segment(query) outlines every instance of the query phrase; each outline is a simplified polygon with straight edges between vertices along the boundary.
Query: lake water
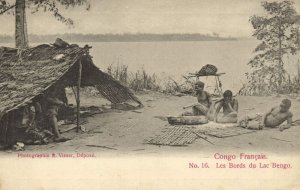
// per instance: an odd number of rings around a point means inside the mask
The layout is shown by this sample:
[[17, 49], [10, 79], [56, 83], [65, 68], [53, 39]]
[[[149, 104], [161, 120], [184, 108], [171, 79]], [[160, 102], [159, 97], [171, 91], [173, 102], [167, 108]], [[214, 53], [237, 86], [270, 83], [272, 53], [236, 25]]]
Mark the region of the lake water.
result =
[[[206, 41], [184, 42], [105, 42], [87, 43], [93, 47], [90, 52], [93, 57], [94, 63], [104, 71], [106, 71], [107, 67], [112, 64], [128, 65], [128, 71], [134, 71], [143, 68], [149, 73], [155, 73], [162, 78], [170, 76], [177, 80], [183, 79], [181, 76], [192, 72], [200, 71], [201, 67], [207, 64], [212, 64], [218, 67], [218, 72], [223, 72], [227, 74], [221, 76], [221, 80], [223, 84], [223, 89], [232, 89], [236, 92], [241, 87], [243, 82], [245, 82], [245, 72], [249, 71], [249, 67], [247, 63], [253, 55], [252, 53], [258, 41], [244, 40], [238, 41]], [[208, 80], [204, 78], [202, 80], [214, 83], [214, 79]], [[86, 43], [80, 43], [80, 45], [84, 45]]]
[[[91, 54], [94, 58], [94, 63], [102, 69], [105, 70], [111, 64], [121, 64], [128, 65], [128, 70], [133, 71], [143, 68], [150, 73], [155, 73], [162, 78], [166, 78], [166, 76], [171, 76], [176, 80], [182, 79], [182, 75], [199, 71], [201, 67], [207, 64], [212, 64], [218, 67], [218, 72], [223, 72], [227, 74], [221, 76], [221, 80], [223, 84], [223, 89], [232, 89], [237, 92], [241, 87], [243, 82], [245, 82], [245, 72], [249, 71], [249, 67], [247, 64], [257, 43], [256, 41], [244, 40], [242, 41], [207, 41], [185, 42], [121, 42], [99, 43], [89, 43], [92, 47]], [[215, 84], [215, 79], [211, 77], [201, 77], [201, 80], [203, 80], [211, 86]]]

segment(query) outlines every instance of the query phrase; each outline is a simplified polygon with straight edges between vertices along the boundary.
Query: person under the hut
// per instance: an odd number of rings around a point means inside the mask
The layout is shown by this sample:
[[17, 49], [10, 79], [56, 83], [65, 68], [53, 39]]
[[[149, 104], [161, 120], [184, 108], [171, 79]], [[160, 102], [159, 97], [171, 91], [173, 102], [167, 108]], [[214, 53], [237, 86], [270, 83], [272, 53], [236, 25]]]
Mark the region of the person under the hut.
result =
[[24, 106], [22, 114], [22, 118], [21, 125], [20, 127], [25, 128], [31, 128], [35, 126], [35, 122], [36, 110], [35, 105], [31, 102], [33, 101], [28, 101], [27, 104], [29, 105], [25, 106]]
[[198, 103], [192, 107], [193, 115], [197, 116], [199, 115], [203, 115], [207, 116], [209, 114], [211, 105], [212, 105], [212, 101], [211, 96], [208, 92], [204, 91], [204, 83], [200, 81], [199, 81], [195, 83], [195, 91]]
[[58, 113], [59, 107], [64, 106], [65, 106], [65, 103], [59, 99], [58, 99], [56, 95], [59, 94], [57, 91], [59, 88], [52, 88], [52, 89], [48, 91], [48, 93], [45, 98], [46, 102], [46, 116], [49, 123], [49, 126], [52, 130], [55, 136], [54, 141], [57, 142], [64, 142], [71, 139], [69, 139], [61, 136], [61, 135], [59, 131], [58, 122]]
[[28, 106], [31, 117], [32, 118], [26, 130], [26, 135], [24, 140], [25, 144], [35, 144], [33, 145], [42, 144], [46, 144], [50, 141], [47, 141], [54, 136], [54, 134], [45, 128], [45, 124], [44, 115], [41, 103], [42, 101], [42, 96], [38, 96], [31, 101], [32, 103]]
[[[248, 115], [245, 116], [238, 122], [240, 127], [242, 127], [250, 129], [263, 129], [264, 127], [275, 128], [279, 126], [279, 130], [282, 131], [291, 127], [292, 125], [292, 120], [293, 114], [289, 110], [291, 106], [291, 101], [288, 99], [283, 99], [279, 106], [273, 107], [273, 108], [263, 115], [262, 114]], [[280, 125], [286, 121], [287, 121], [287, 125]]]
[[[226, 90], [223, 94], [223, 99], [221, 99], [218, 103], [217, 107], [215, 111], [214, 117], [214, 121], [217, 123], [236, 123], [238, 119], [237, 120], [238, 106], [238, 100], [234, 98], [233, 99], [233, 95], [232, 91], [228, 90]], [[221, 109], [223, 109], [223, 113], [221, 114], [219, 114]]]

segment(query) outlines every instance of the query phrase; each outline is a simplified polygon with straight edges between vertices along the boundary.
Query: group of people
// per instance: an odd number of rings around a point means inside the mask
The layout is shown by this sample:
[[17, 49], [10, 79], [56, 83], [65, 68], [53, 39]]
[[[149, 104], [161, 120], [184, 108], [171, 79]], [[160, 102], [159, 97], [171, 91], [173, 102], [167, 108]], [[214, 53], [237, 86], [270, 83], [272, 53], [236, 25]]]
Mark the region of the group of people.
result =
[[[289, 110], [291, 106], [291, 101], [288, 99], [283, 99], [280, 105], [272, 108], [267, 113], [263, 114], [249, 114], [243, 117], [238, 120], [238, 114], [239, 104], [237, 99], [233, 97], [232, 91], [226, 90], [223, 94], [223, 98], [214, 102], [212, 100], [211, 96], [208, 92], [204, 91], [204, 82], [198, 81], [195, 85], [195, 92], [198, 102], [196, 105], [192, 106], [193, 115], [203, 115], [207, 117], [211, 121], [218, 123], [237, 123], [241, 127], [252, 129], [261, 129], [265, 127], [270, 127], [272, 128], [280, 126], [280, 131], [291, 127], [293, 114]], [[287, 125], [280, 125], [286, 121], [287, 121]], [[223, 110], [223, 113], [220, 113], [221, 109]]]
[[[272, 128], [280, 126], [280, 131], [291, 127], [293, 114], [289, 110], [291, 106], [291, 101], [288, 99], [283, 99], [280, 105], [271, 109], [266, 114], [249, 114], [238, 119], [239, 104], [237, 99], [233, 97], [232, 91], [226, 90], [223, 94], [223, 98], [213, 102], [211, 95], [208, 92], [204, 91], [204, 82], [198, 81], [195, 85], [195, 92], [198, 102], [198, 103], [192, 106], [192, 111], [191, 115], [200, 116], [206, 116], [208, 120], [218, 123], [236, 123], [241, 127], [252, 129], [262, 129], [265, 127], [270, 127]], [[26, 133], [34, 137], [28, 140], [36, 139], [42, 142], [39, 143], [47, 143], [47, 138], [50, 137], [56, 142], [62, 142], [70, 140], [61, 136], [58, 126], [59, 107], [67, 105], [67, 100], [65, 94], [63, 95], [64, 89], [56, 87], [54, 89], [49, 89], [45, 95], [41, 95], [32, 100], [28, 105], [24, 107], [20, 123], [21, 128], [26, 128]], [[286, 121], [287, 121], [287, 125], [280, 125]]]

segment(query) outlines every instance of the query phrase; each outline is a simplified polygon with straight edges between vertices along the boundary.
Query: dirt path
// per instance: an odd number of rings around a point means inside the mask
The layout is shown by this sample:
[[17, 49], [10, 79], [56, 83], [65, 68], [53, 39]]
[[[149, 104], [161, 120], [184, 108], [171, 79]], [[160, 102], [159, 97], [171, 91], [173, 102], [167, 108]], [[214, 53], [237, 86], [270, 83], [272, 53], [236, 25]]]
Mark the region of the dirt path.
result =
[[[181, 107], [195, 103], [195, 98], [188, 96], [181, 97], [171, 96], [167, 96], [156, 93], [151, 93], [139, 96], [145, 107], [135, 111], [116, 111], [108, 113], [98, 114], [88, 118], [88, 123], [83, 126], [87, 129], [86, 133], [81, 132], [77, 133], [73, 130], [64, 134], [64, 135], [73, 139], [63, 143], [52, 143], [47, 145], [35, 146], [26, 146], [26, 152], [67, 152], [90, 153], [96, 152], [103, 155], [153, 155], [151, 156], [161, 155], [195, 153], [199, 154], [209, 152], [219, 152], [226, 151], [239, 152], [243, 151], [260, 152], [262, 151], [276, 154], [289, 153], [289, 155], [298, 153], [300, 144], [299, 133], [300, 135], [300, 127], [295, 127], [281, 132], [277, 129], [264, 130], [238, 136], [225, 138], [208, 137], [213, 144], [208, 143], [202, 139], [197, 139], [193, 144], [183, 147], [160, 146], [145, 144], [145, 140], [158, 134], [169, 124], [160, 117], [170, 115], [178, 115], [184, 111]], [[238, 97], [240, 106], [240, 116], [248, 112], [264, 112], [273, 106], [278, 104], [282, 98], [274, 97]], [[100, 105], [106, 102], [94, 97], [82, 99], [84, 105]], [[291, 111], [294, 113], [294, 119], [298, 119], [300, 112], [300, 102], [293, 98]], [[4, 153], [11, 153], [9, 150]]]

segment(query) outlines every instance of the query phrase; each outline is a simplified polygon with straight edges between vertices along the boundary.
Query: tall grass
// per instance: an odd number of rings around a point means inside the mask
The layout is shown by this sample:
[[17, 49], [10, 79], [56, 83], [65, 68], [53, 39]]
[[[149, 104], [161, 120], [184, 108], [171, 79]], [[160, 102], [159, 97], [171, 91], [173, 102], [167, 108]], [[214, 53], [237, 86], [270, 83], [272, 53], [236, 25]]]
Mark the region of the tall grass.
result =
[[142, 68], [134, 72], [129, 72], [128, 70], [128, 66], [118, 64], [116, 65], [111, 64], [113, 65], [108, 66], [107, 71], [107, 73], [123, 84], [135, 91], [143, 91], [147, 90], [160, 92], [168, 94], [174, 94], [180, 92], [188, 92], [192, 91], [193, 85], [194, 82], [192, 82], [187, 79], [186, 78], [184, 83], [178, 83], [180, 82], [174, 80], [170, 77], [164, 80], [160, 79], [155, 73], [153, 74], [148, 73], [144, 68]]

